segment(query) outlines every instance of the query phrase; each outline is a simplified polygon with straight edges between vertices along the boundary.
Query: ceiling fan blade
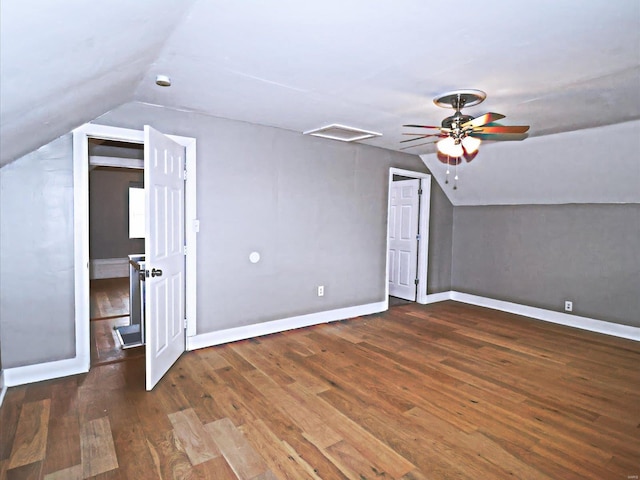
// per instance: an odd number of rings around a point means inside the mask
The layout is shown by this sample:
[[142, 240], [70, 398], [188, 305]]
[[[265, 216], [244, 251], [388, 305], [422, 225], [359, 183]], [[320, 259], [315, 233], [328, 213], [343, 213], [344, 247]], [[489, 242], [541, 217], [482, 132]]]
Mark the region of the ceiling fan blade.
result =
[[419, 147], [420, 146], [424, 145], [433, 144], [437, 142], [437, 140], [432, 140], [434, 141], [430, 141], [415, 145], [410, 145], [399, 149], [401, 150], [405, 150], [409, 148]]
[[469, 135], [482, 140], [493, 141], [520, 141], [526, 139], [529, 135], [526, 133], [506, 133], [502, 134], [482, 133], [476, 133], [474, 132]]
[[427, 135], [422, 135], [415, 138], [408, 139], [400, 141], [400, 143], [405, 143], [414, 141], [419, 140], [430, 137], [438, 137], [441, 135], [437, 134], [429, 134]]
[[474, 133], [497, 134], [518, 134], [525, 133], [529, 130], [530, 126], [513, 126], [491, 125], [486, 125], [474, 128]]
[[402, 133], [402, 135], [422, 136], [428, 137], [435, 136], [445, 136], [441, 133], [430, 134], [420, 133], [416, 133], [410, 132], [412, 133], [404, 132], [406, 133]]
[[418, 128], [436, 129], [440, 129], [443, 127], [439, 126], [430, 126], [424, 125], [406, 124], [408, 125], [403, 125], [403, 127]]
[[465, 123], [461, 125], [461, 128], [477, 127], [505, 118], [505, 115], [500, 114], [491, 112], [488, 112]]

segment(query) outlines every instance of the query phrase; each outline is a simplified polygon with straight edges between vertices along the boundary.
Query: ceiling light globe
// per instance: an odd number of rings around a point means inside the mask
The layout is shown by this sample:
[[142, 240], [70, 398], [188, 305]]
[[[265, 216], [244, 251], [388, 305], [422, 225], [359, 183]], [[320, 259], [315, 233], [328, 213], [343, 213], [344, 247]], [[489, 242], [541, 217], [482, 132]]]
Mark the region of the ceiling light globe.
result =
[[459, 143], [454, 143], [454, 144], [450, 151], [450, 156], [455, 157], [461, 157], [464, 153], [463, 146]]
[[455, 146], [455, 140], [451, 137], [447, 137], [443, 139], [439, 141], [438, 141], [436, 145], [438, 150], [443, 154], [449, 156], [454, 156], [450, 153]]
[[478, 149], [481, 143], [482, 143], [480, 139], [473, 137], [467, 136], [462, 140], [462, 144], [464, 148], [468, 154], [472, 154], [476, 152]]

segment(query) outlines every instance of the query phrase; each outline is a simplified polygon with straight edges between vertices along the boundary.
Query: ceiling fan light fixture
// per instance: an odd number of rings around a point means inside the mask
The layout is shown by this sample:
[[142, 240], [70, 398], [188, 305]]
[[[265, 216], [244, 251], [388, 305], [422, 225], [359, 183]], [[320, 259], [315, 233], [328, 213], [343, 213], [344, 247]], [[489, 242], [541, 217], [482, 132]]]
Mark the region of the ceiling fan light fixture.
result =
[[438, 151], [448, 156], [449, 156], [449, 151], [454, 144], [455, 143], [452, 137], [447, 136], [447, 137], [443, 139], [438, 141], [436, 144]]
[[458, 157], [462, 156], [464, 152], [462, 146], [460, 143], [456, 143], [455, 138], [449, 136], [437, 142], [437, 149], [442, 153], [450, 157]]
[[462, 140], [462, 145], [468, 154], [472, 154], [476, 152], [478, 149], [481, 143], [482, 143], [480, 139], [474, 137], [468, 136]]

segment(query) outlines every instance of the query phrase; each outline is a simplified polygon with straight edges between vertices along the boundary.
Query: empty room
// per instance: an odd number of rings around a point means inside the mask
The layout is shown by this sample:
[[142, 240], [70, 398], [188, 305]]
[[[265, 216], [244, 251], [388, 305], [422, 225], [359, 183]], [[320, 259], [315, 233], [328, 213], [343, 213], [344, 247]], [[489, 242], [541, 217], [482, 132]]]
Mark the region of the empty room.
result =
[[230, 2], [225, 0], [81, 1], [2, 0], [0, 14], [0, 479], [294, 479], [637, 479], [640, 474], [640, 5], [637, 0], [471, 1]]

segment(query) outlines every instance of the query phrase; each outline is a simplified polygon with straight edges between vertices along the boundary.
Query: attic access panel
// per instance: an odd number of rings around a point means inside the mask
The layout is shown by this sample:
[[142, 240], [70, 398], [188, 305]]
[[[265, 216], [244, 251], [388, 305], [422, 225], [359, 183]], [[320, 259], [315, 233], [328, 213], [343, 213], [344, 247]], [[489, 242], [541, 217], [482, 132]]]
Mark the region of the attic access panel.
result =
[[303, 134], [347, 142], [351, 142], [379, 136], [383, 134], [375, 132], [347, 126], [339, 124], [332, 124], [320, 128], [306, 131]]

